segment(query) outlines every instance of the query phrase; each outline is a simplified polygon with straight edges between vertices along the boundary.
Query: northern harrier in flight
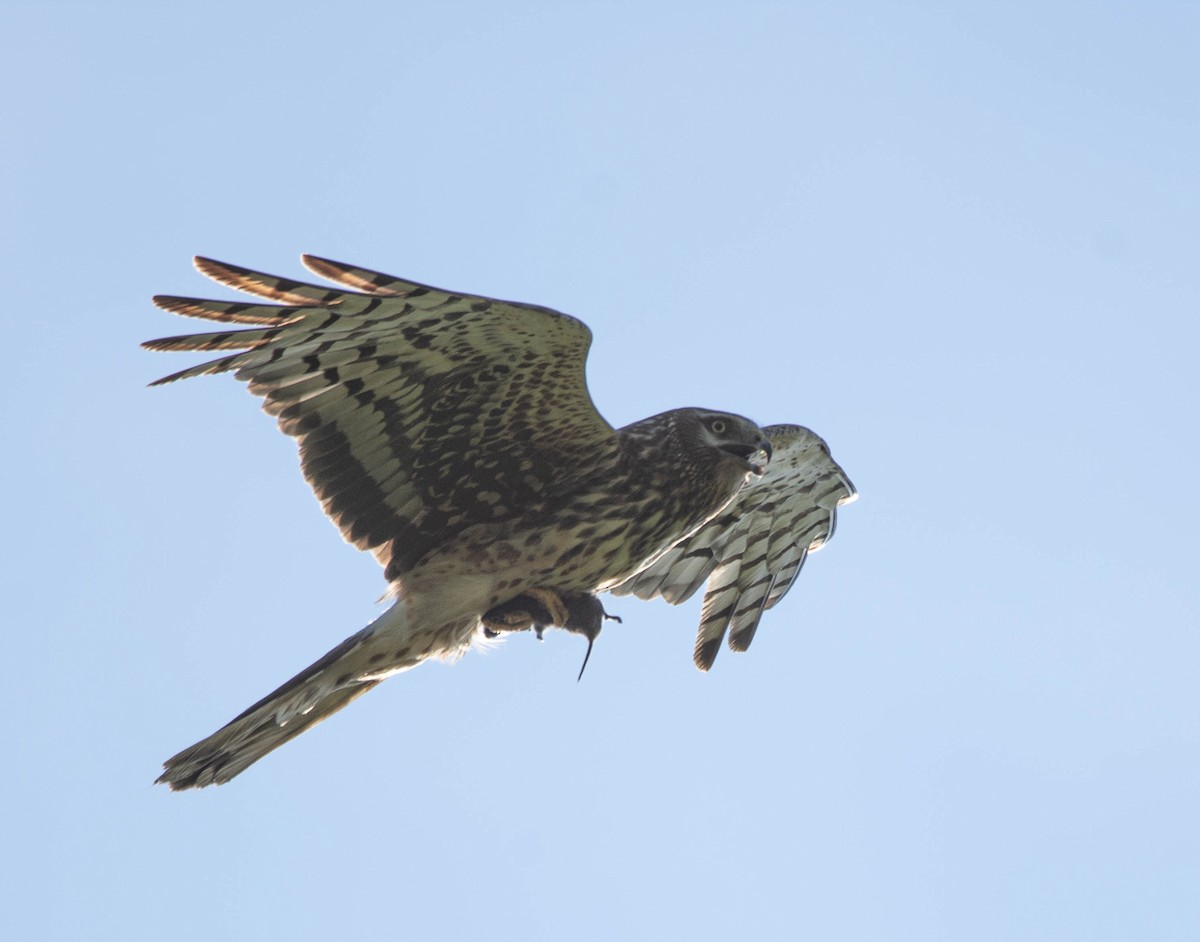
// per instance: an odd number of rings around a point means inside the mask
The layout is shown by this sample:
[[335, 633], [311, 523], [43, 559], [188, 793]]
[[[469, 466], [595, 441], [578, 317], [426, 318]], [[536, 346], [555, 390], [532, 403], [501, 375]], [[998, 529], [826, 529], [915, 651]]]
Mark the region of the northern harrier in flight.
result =
[[228, 302], [158, 295], [154, 302], [166, 311], [243, 327], [149, 341], [146, 348], [165, 351], [235, 351], [157, 382], [231, 371], [261, 398], [284, 432], [298, 440], [303, 473], [347, 541], [376, 555], [395, 601], [381, 616], [215, 733], [168, 760], [159, 781], [176, 790], [222, 783], [390, 676], [430, 658], [456, 658], [480, 636], [555, 626], [584, 635], [591, 646], [606, 615], [596, 595], [609, 591], [681, 603], [707, 582], [694, 658], [699, 669], [708, 670], [726, 633], [734, 651], [748, 648], [762, 613], [784, 597], [807, 556], [833, 536], [837, 506], [855, 498], [856, 491], [819, 436], [795, 424], [761, 427], [739, 415], [697, 408], [676, 409], [615, 430], [598, 414], [585, 385], [585, 360], [592, 335], [582, 322], [553, 310], [448, 291], [307, 255], [303, 264], [338, 287], [322, 287], [197, 257], [198, 270], [220, 283], [274, 303]]

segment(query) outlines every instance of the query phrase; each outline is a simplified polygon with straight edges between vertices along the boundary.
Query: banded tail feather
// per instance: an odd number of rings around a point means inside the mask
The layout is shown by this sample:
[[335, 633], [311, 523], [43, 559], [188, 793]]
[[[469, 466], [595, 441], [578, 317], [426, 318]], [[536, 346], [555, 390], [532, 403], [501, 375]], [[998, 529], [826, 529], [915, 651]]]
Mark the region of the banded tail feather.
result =
[[430, 630], [416, 630], [408, 623], [403, 602], [398, 602], [373, 623], [347, 639], [218, 730], [167, 760], [156, 782], [177, 790], [224, 784], [279, 747], [321, 722], [390, 676], [409, 669], [432, 657], [455, 658], [465, 649], [479, 619], [464, 619]]

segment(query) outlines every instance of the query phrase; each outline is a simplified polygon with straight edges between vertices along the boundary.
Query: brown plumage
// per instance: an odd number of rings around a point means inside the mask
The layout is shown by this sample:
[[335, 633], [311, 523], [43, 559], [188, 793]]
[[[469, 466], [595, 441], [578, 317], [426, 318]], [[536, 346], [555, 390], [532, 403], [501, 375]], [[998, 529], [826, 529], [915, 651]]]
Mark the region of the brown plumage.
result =
[[[541, 590], [561, 616], [550, 621], [594, 639], [603, 610], [593, 595], [634, 581], [661, 557], [731, 507], [748, 480], [760, 477], [773, 447], [772, 437], [745, 417], [701, 409], [678, 409], [614, 430], [595, 410], [587, 391], [583, 370], [591, 334], [581, 322], [549, 309], [445, 291], [340, 263], [304, 256], [308, 268], [346, 288], [327, 288], [199, 258], [196, 267], [217, 281], [276, 303], [235, 303], [160, 296], [155, 303], [174, 313], [253, 327], [150, 341], [150, 350], [241, 350], [158, 381], [233, 371], [299, 443], [301, 467], [323, 507], [347, 540], [377, 557], [397, 602], [377, 620], [211, 736], [167, 761], [161, 781], [177, 789], [223, 782], [385, 678], [431, 657], [456, 658], [499, 612], [511, 614]], [[705, 548], [729, 543], [713, 537]]]

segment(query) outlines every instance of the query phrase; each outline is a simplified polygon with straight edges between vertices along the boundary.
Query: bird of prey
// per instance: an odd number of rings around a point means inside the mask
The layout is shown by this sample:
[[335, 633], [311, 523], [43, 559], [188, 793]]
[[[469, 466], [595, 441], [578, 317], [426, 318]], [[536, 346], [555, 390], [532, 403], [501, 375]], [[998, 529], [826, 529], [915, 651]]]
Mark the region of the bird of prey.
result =
[[248, 384], [285, 433], [298, 439], [302, 471], [346, 541], [373, 554], [383, 567], [393, 604], [379, 617], [216, 732], [168, 760], [158, 781], [176, 790], [223, 783], [388, 677], [430, 658], [455, 659], [479, 638], [517, 630], [561, 627], [594, 640], [606, 615], [596, 595], [608, 591], [682, 602], [708, 581], [693, 659], [701, 670], [709, 669], [726, 632], [733, 650], [747, 649], [762, 613], [786, 594], [806, 557], [833, 536], [837, 508], [857, 493], [820, 438], [800, 425], [759, 426], [743, 416], [701, 408], [675, 409], [614, 430], [595, 409], [585, 383], [585, 361], [592, 334], [581, 321], [548, 308], [452, 292], [326, 259], [303, 255], [304, 265], [337, 288], [283, 278], [204, 258], [194, 260], [203, 275], [270, 303], [157, 296], [154, 303], [169, 312], [239, 326], [144, 343], [158, 351], [237, 351], [159, 379], [156, 384], [227, 371]]

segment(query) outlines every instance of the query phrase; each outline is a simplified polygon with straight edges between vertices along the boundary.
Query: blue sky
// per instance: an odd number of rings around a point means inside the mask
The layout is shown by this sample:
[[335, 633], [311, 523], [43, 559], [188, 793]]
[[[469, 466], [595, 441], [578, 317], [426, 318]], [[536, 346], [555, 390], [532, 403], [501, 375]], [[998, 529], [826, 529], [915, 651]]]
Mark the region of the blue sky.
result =
[[[1196, 571], [1200, 299], [1200, 12], [1187, 3], [823, 4], [115, 4], [12, 3], [5, 7], [3, 221], [7, 392], [0, 400], [6, 553], [0, 583], [7, 646], [0, 935], [13, 939], [330, 938], [353, 932], [441, 939], [1195, 939], [1200, 931], [1200, 600]], [[579, 685], [580, 639], [557, 633], [398, 677], [222, 789], [176, 795], [150, 785], [162, 759], [218, 726], [373, 617], [383, 584], [374, 562], [342, 544], [301, 480], [292, 446], [228, 376], [151, 390], [144, 383], [193, 361], [139, 350], [137, 342], [189, 328], [148, 304], [152, 293], [227, 295], [190, 269], [196, 252], [292, 276], [306, 250], [442, 286], [551, 305], [586, 320], [596, 337], [588, 373], [595, 401], [615, 425], [686, 404], [816, 428], [863, 493], [744, 656], [724, 651], [708, 676], [689, 661], [698, 608], [621, 599]]]

